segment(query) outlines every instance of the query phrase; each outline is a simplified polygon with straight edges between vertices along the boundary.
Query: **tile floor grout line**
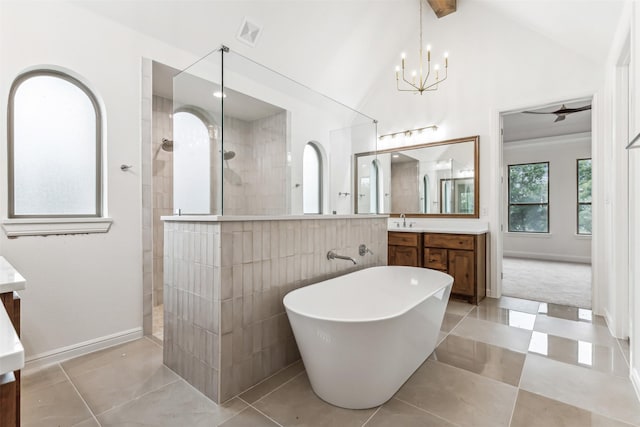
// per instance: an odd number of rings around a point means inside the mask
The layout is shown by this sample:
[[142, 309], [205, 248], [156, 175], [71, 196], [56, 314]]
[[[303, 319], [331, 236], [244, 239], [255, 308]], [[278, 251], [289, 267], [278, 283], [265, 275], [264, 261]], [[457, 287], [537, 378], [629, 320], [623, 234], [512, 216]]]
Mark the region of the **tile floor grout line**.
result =
[[112, 407], [96, 415], [101, 416], [114, 410], [119, 409], [128, 404], [132, 402], [136, 401], [149, 394], [160, 390], [178, 382], [183, 379], [179, 377], [177, 379], [161, 386], [154, 389], [146, 392], [134, 398]]
[[273, 374], [265, 378], [259, 382], [255, 384], [246, 390], [240, 393], [233, 397], [238, 397], [243, 394], [259, 386], [259, 385], [276, 376], [294, 365], [299, 362], [302, 363], [302, 359], [299, 359], [294, 362], [284, 367]]
[[89, 411], [91, 415], [94, 420], [98, 425], [99, 426], [101, 426], [101, 424], [98, 420], [96, 415], [90, 407], [76, 386], [73, 382], [68, 374], [65, 370], [62, 365], [62, 363], [58, 363], [58, 365], [61, 370], [67, 379], [86, 407]]
[[251, 408], [265, 417], [276, 424], [281, 427], [285, 427], [284, 426], [274, 419], [253, 405], [243, 399], [239, 397], [237, 398], [244, 402], [248, 407], [244, 409]]
[[377, 407], [376, 409], [367, 420], [363, 423], [361, 427], [365, 427], [369, 422], [380, 410], [384, 404], [383, 402], [383, 404]]
[[273, 393], [278, 390], [304, 373], [306, 373], [306, 369], [305, 369], [280, 385], [261, 397], [255, 401], [254, 402], [254, 403], [262, 400]]
[[[528, 350], [526, 354], [525, 352], [525, 358], [523, 363], [522, 368], [516, 389], [516, 394], [508, 425], [509, 426], [511, 426], [515, 412], [520, 390], [521, 390], [521, 384], [525, 366], [529, 353]], [[530, 346], [531, 344], [531, 339], [533, 338], [530, 338]]]
[[452, 424], [457, 427], [461, 427], [460, 426], [459, 424], [445, 418], [441, 416], [431, 412], [423, 408], [417, 406], [409, 402], [397, 397], [393, 397], [392, 399], [395, 399], [416, 409], [421, 411]]

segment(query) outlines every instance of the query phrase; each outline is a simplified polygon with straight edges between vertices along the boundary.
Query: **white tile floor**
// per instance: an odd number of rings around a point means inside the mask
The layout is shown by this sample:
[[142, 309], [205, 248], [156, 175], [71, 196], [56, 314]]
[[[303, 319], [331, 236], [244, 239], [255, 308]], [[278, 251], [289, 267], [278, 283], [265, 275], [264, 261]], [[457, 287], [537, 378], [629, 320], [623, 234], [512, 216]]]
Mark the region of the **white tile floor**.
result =
[[215, 405], [162, 364], [162, 350], [157, 341], [146, 338], [71, 360], [25, 377], [22, 404], [23, 426], [251, 426], [401, 426], [548, 426], [605, 427], [640, 426], [640, 406], [628, 377], [628, 344], [609, 336], [601, 318], [573, 308], [505, 297], [500, 300], [486, 299], [478, 308], [455, 300], [449, 303], [438, 347], [390, 401], [378, 408], [356, 411], [333, 407], [316, 397], [310, 386], [302, 363], [298, 362], [223, 405]]

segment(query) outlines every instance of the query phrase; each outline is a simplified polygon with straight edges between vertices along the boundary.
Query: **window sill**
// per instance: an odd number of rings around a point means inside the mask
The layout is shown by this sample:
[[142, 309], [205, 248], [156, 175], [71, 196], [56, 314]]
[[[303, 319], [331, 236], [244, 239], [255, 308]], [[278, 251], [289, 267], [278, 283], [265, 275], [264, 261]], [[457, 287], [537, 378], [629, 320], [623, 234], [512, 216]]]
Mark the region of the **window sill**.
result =
[[8, 237], [33, 236], [62, 235], [77, 234], [104, 233], [108, 232], [113, 221], [111, 218], [31, 218], [27, 219], [5, 219], [1, 222], [3, 230]]
[[576, 239], [581, 240], [591, 240], [592, 236], [591, 234], [579, 234], [575, 233], [574, 235]]
[[516, 237], [531, 238], [529, 237], [538, 238], [553, 238], [552, 233], [545, 233], [523, 232], [506, 232], [504, 234], [507, 236], [512, 237]]

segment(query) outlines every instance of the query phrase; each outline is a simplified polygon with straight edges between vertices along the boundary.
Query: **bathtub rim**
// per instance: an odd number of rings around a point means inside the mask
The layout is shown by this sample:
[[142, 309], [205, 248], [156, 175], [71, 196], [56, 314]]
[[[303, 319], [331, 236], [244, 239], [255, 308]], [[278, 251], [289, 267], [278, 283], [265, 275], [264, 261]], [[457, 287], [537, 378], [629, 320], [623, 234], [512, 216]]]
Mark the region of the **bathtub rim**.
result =
[[[351, 319], [324, 317], [308, 314], [292, 308], [287, 304], [287, 297], [294, 292], [299, 291], [309, 286], [319, 285], [324, 282], [353, 274], [368, 269], [377, 267], [370, 267], [368, 268], [354, 271], [341, 276], [337, 276], [333, 278], [313, 283], [303, 287], [295, 289], [287, 293], [283, 298], [283, 304], [287, 312], [291, 311], [297, 315], [307, 318], [322, 321], [338, 323], [370, 323], [383, 321], [401, 317], [448, 286], [452, 288], [454, 278], [448, 274], [437, 270], [418, 267], [408, 267], [409, 268], [417, 268], [423, 270], [427, 270], [434, 271], [447, 276], [446, 283], [429, 293], [420, 299], [415, 301], [413, 305], [402, 311], [387, 316], [379, 317], [370, 317], [358, 319]], [[406, 266], [376, 266], [379, 267], [396, 267], [407, 268]]]

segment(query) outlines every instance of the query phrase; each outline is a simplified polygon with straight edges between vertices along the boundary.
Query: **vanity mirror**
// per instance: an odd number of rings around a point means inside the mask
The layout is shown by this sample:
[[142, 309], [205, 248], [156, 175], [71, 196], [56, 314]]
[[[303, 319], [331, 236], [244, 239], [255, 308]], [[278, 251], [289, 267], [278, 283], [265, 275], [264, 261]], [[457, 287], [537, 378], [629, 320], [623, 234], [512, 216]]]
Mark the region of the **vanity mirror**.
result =
[[354, 175], [356, 192], [354, 207], [356, 213], [385, 213], [398, 215], [402, 213], [413, 216], [436, 217], [455, 217], [478, 218], [479, 187], [478, 183], [479, 159], [479, 136], [475, 136], [430, 143], [400, 147], [373, 152], [359, 153], [355, 155]]

